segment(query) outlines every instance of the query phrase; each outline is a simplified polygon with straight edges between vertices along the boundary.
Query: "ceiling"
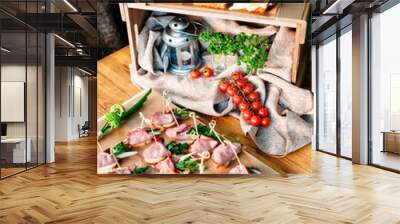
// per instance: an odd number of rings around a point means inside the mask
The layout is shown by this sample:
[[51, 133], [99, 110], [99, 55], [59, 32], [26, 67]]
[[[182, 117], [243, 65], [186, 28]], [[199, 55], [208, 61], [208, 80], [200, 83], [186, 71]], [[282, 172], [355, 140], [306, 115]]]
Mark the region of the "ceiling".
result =
[[2, 45], [13, 51], [7, 53], [8, 60], [24, 60], [26, 55], [30, 58], [35, 55], [37, 51], [43, 47], [41, 44], [37, 45], [36, 34], [41, 33], [48, 32], [57, 34], [55, 38], [55, 43], [56, 65], [65, 65], [81, 67], [96, 72], [97, 20], [96, 3], [90, 0], [6, 0], [0, 0], [0, 24], [2, 32]]

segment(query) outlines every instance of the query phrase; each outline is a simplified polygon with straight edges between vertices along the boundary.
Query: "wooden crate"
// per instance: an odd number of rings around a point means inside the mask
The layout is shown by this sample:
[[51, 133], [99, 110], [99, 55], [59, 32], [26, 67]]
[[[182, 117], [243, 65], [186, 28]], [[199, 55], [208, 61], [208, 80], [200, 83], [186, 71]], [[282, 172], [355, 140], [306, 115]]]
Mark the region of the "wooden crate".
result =
[[137, 59], [137, 47], [139, 34], [150, 11], [156, 11], [187, 15], [190, 16], [209, 17], [261, 24], [288, 27], [296, 30], [295, 40], [295, 45], [293, 51], [293, 61], [291, 79], [292, 83], [296, 83], [298, 70], [300, 61], [300, 55], [301, 49], [305, 41], [307, 29], [307, 22], [310, 11], [310, 7], [309, 3], [279, 3], [273, 11], [264, 15], [250, 13], [248, 12], [224, 10], [197, 6], [192, 3], [120, 3], [121, 17], [126, 22], [128, 34], [132, 64], [131, 64], [130, 68], [133, 75], [138, 71], [139, 67]]

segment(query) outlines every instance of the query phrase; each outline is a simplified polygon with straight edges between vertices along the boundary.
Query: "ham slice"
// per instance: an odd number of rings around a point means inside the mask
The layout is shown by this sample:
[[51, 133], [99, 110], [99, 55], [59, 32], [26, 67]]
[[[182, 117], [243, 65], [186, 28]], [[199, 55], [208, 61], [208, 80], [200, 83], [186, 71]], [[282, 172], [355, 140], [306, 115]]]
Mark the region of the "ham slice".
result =
[[168, 128], [166, 131], [166, 135], [169, 137], [178, 141], [190, 141], [194, 139], [187, 133], [192, 129], [191, 125], [185, 124], [180, 124], [179, 126], [171, 128]]
[[241, 152], [241, 145], [238, 143], [230, 143], [226, 141], [225, 140], [225, 144], [221, 144], [216, 148], [214, 150], [212, 155], [212, 159], [217, 165], [222, 166], [220, 165], [225, 165], [225, 166], [229, 165], [230, 161], [235, 159], [236, 157], [234, 153], [235, 151], [237, 155], [238, 154]]
[[103, 167], [112, 165], [116, 165], [116, 159], [111, 154], [103, 152], [99, 152], [97, 156], [97, 167]]
[[149, 143], [152, 139], [153, 137], [151, 133], [150, 135], [148, 128], [139, 128], [129, 132], [127, 139], [129, 144], [133, 146], [138, 146], [143, 145]]
[[166, 127], [170, 127], [174, 125], [175, 123], [173, 116], [171, 113], [167, 113], [157, 112], [153, 114], [151, 119], [153, 124], [157, 126]]
[[128, 167], [121, 167], [116, 169], [113, 171], [117, 174], [132, 174], [132, 170]]
[[200, 156], [201, 153], [206, 151], [210, 152], [218, 145], [218, 141], [215, 140], [215, 139], [202, 135], [191, 145], [190, 150], [190, 152], [195, 156]]
[[148, 163], [152, 164], [157, 163], [162, 160], [171, 155], [171, 152], [168, 150], [166, 148], [161, 142], [154, 142], [154, 143], [144, 150], [142, 155], [143, 155], [144, 160]]
[[168, 157], [162, 161], [157, 163], [155, 166], [155, 168], [159, 170], [159, 174], [177, 174], [176, 169], [175, 171], [175, 166], [173, 162], [170, 157]]
[[247, 170], [246, 166], [242, 165], [238, 165], [234, 167], [229, 171], [229, 174], [249, 174], [248, 169]]
[[112, 172], [113, 166], [114, 168], [117, 163], [115, 157], [108, 153], [104, 152], [100, 152], [97, 156], [97, 170], [99, 174], [106, 174]]

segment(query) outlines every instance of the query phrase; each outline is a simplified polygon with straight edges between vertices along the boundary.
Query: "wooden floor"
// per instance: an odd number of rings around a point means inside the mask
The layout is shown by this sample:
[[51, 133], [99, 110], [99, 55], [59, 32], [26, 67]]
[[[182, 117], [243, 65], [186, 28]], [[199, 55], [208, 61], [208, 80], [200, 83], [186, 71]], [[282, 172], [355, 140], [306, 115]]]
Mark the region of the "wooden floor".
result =
[[318, 152], [313, 152], [314, 173], [310, 174], [299, 174], [286, 177], [252, 177], [240, 178], [236, 177], [216, 178], [187, 177], [183, 178], [158, 178], [107, 176], [96, 176], [96, 145], [94, 136], [74, 142], [56, 144], [56, 163], [39, 167], [21, 174], [0, 181], [0, 223], [165, 223], [342, 223], [400, 223], [400, 175], [368, 166], [353, 165], [349, 161]]
[[[123, 102], [129, 99], [140, 91], [140, 89], [132, 83], [128, 66], [130, 62], [129, 48], [126, 47], [104, 58], [97, 63], [97, 81], [98, 85], [97, 96], [97, 111], [98, 117], [102, 117], [107, 110], [114, 104]], [[290, 154], [284, 158], [280, 158], [268, 157], [259, 150], [254, 152], [253, 154], [259, 157], [260, 160], [266, 163], [275, 170], [281, 173], [307, 173], [312, 172], [311, 161], [311, 146], [308, 145]], [[241, 130], [239, 122], [235, 118], [227, 116], [214, 118], [218, 124], [216, 129], [225, 135], [234, 139], [238, 138], [242, 143], [249, 146], [253, 149], [258, 148], [248, 136], [244, 136]], [[203, 120], [209, 120], [211, 117], [203, 115], [200, 115]]]

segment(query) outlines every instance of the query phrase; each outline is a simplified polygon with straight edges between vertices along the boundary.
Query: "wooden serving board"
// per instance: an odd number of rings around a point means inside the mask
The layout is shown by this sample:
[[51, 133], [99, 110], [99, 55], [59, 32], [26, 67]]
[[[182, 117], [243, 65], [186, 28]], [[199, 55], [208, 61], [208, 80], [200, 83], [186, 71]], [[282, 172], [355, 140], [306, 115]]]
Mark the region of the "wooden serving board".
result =
[[[162, 96], [156, 92], [154, 90], [149, 96], [147, 100], [140, 110], [137, 112], [119, 128], [114, 130], [110, 133], [99, 139], [99, 145], [98, 152], [101, 150], [106, 150], [113, 147], [125, 139], [128, 133], [133, 129], [141, 126], [141, 119], [138, 112], [142, 112], [146, 118], [151, 118], [152, 114], [156, 112], [162, 111]], [[246, 151], [247, 145], [242, 145], [242, 151], [239, 156], [241, 162], [248, 167], [254, 167], [261, 171], [262, 175], [275, 175], [279, 173], [270, 167]], [[121, 167], [137, 166], [142, 167], [148, 165], [142, 158], [142, 153], [150, 144], [149, 145], [133, 148], [139, 153], [134, 156], [118, 160]], [[218, 167], [210, 159], [205, 162], [206, 167], [205, 174], [227, 174], [229, 170], [238, 164], [237, 159], [231, 162], [228, 167]], [[126, 108], [130, 107], [145, 93], [143, 91], [121, 104]], [[97, 124], [99, 128], [103, 126], [105, 122], [105, 117], [103, 116], [98, 119]], [[165, 135], [165, 131], [161, 135], [164, 139], [166, 144], [172, 140]], [[156, 174], [159, 172], [155, 168], [151, 168], [150, 174]], [[193, 125], [191, 118], [184, 122]], [[202, 122], [197, 121], [198, 124]], [[223, 135], [225, 133], [219, 133]]]

